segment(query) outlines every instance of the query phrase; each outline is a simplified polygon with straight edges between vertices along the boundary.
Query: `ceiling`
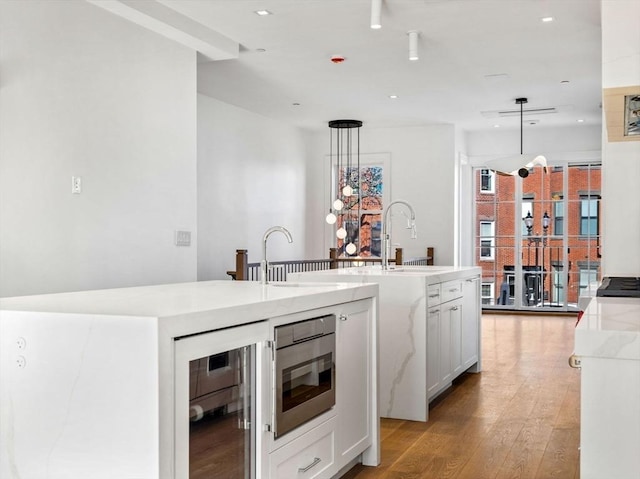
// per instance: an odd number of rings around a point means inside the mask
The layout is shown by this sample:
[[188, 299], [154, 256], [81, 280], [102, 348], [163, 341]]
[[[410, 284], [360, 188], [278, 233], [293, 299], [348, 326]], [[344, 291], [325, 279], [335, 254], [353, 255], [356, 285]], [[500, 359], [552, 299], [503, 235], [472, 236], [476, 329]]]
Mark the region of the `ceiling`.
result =
[[[536, 128], [601, 124], [601, 55], [600, 0], [382, 0], [381, 30], [370, 29], [372, 0], [158, 0], [161, 4], [240, 45], [236, 58], [198, 63], [198, 91], [230, 104], [306, 129], [326, 128], [330, 119], [355, 118], [372, 127], [418, 126], [437, 123], [453, 123], [463, 131], [492, 130], [497, 124], [502, 128], [520, 128], [520, 116], [497, 117], [497, 110], [520, 110], [514, 99], [526, 96], [529, 101], [523, 108], [555, 108], [557, 113], [525, 115], [525, 124], [534, 123]], [[408, 61], [409, 30], [417, 30], [419, 61]], [[331, 56], [342, 55], [346, 61], [333, 64]], [[254, 11], [266, 9], [273, 15], [259, 16]], [[553, 22], [542, 22], [542, 17], [553, 17]]]

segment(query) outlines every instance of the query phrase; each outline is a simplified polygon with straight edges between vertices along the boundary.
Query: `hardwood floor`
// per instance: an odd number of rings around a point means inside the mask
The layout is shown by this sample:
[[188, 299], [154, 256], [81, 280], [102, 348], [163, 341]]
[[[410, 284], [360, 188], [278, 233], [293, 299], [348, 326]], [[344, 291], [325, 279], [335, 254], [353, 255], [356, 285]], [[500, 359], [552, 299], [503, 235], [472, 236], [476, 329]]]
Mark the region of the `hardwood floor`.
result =
[[387, 419], [381, 421], [382, 456], [379, 468], [357, 466], [344, 475], [345, 479], [383, 478], [388, 479], [579, 479], [580, 371], [568, 367], [568, 357], [573, 353], [575, 316], [545, 316], [485, 314], [482, 320], [482, 372], [478, 374], [464, 374], [445, 395], [430, 406], [430, 420], [426, 423]]

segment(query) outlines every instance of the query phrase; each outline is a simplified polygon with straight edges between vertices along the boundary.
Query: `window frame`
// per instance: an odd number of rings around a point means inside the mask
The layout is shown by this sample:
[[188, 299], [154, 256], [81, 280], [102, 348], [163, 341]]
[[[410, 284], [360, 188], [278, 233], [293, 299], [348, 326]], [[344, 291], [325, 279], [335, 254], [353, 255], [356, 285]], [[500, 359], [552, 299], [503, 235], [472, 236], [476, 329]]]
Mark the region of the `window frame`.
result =
[[[584, 237], [595, 237], [599, 236], [600, 218], [600, 196], [595, 194], [589, 194], [585, 195], [581, 195], [579, 199], [580, 205], [579, 228], [579, 236]], [[588, 216], [584, 216], [585, 203], [589, 202], [588, 210]], [[595, 215], [591, 215], [592, 211], [591, 211], [595, 203]], [[592, 231], [593, 220], [595, 220], [595, 231]], [[585, 222], [589, 225], [587, 230], [584, 229]]]
[[[495, 173], [492, 169], [482, 168], [480, 170], [480, 186], [479, 190], [481, 194], [495, 194]], [[488, 177], [489, 188], [485, 189], [483, 179]]]
[[[495, 286], [494, 282], [481, 282], [481, 305], [495, 305]], [[489, 295], [484, 295], [484, 290], [485, 286], [489, 288]], [[486, 303], [485, 300], [489, 300]]]
[[[495, 220], [479, 220], [479, 228], [478, 235], [480, 242], [480, 247], [478, 253], [480, 261], [495, 261]], [[491, 235], [482, 235], [482, 229], [483, 225], [489, 225], [490, 227]], [[489, 255], [483, 255], [483, 249], [489, 248]], [[482, 244], [488, 241], [488, 245]]]

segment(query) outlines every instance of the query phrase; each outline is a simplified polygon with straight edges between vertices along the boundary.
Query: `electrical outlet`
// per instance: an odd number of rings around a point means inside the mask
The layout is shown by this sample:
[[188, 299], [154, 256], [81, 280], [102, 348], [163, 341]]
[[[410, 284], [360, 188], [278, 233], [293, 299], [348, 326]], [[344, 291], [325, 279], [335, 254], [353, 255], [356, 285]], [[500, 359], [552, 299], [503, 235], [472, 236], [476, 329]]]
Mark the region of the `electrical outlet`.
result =
[[175, 245], [178, 246], [190, 246], [191, 242], [191, 232], [189, 231], [183, 231], [177, 230], [179, 231], [175, 231]]
[[72, 188], [71, 190], [72, 194], [80, 194], [82, 191], [82, 184], [81, 177], [77, 176], [72, 176]]

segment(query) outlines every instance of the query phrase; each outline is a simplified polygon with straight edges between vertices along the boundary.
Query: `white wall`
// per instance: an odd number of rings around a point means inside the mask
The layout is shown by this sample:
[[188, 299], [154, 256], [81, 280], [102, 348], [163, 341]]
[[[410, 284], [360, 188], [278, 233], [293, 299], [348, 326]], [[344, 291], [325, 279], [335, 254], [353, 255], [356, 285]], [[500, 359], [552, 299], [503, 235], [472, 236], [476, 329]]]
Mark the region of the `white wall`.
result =
[[[607, 141], [606, 118], [603, 118], [603, 211], [603, 274], [608, 275], [640, 275], [640, 202], [638, 195], [640, 180], [640, 141], [611, 143]], [[640, 84], [640, 31], [637, 26], [640, 15], [640, 3], [636, 0], [603, 0], [602, 5], [602, 60], [603, 88], [627, 87]]]
[[[531, 126], [525, 124], [523, 134], [523, 154], [544, 154], [550, 164], [556, 161], [569, 161], [585, 159], [593, 159], [594, 154], [598, 155], [601, 148], [601, 125], [591, 125], [584, 124], [573, 127], [553, 128], [546, 128], [539, 125]], [[472, 162], [477, 163], [484, 157], [488, 159], [497, 156], [516, 154], [520, 153], [520, 128], [515, 129], [495, 129], [488, 131], [475, 131], [466, 133], [466, 152]]]
[[[392, 243], [403, 247], [405, 258], [426, 256], [426, 247], [434, 245], [436, 264], [454, 264], [455, 200], [455, 134], [453, 125], [438, 125], [403, 128], [368, 128], [365, 121], [360, 133], [360, 155], [388, 153], [391, 172], [391, 200], [403, 199], [409, 202], [416, 212], [417, 240], [410, 239], [410, 233], [406, 228], [406, 220], [401, 211], [404, 206], [393, 206]], [[326, 257], [333, 229], [323, 221], [328, 211], [328, 168], [325, 159], [329, 153], [329, 127], [324, 131], [315, 134], [309, 139], [308, 190], [312, 197], [309, 201], [311, 211], [307, 225], [310, 237], [325, 239], [309, 246], [309, 251], [317, 257]]]
[[[194, 280], [196, 276], [196, 246], [178, 248], [172, 243], [175, 229], [188, 229], [196, 236], [196, 53], [83, 1], [0, 2], [0, 104], [0, 296], [6, 296]], [[71, 195], [71, 176], [82, 176], [83, 193]]]
[[305, 220], [308, 214], [305, 202], [305, 147], [303, 135], [300, 130], [249, 112], [200, 94], [198, 98], [198, 280], [229, 279], [225, 271], [235, 269], [235, 249], [248, 249], [249, 262], [259, 262], [262, 257], [263, 235], [270, 226], [279, 225], [289, 229], [294, 242], [290, 245], [281, 233], [273, 233], [268, 240], [268, 260], [302, 259], [305, 254]]

